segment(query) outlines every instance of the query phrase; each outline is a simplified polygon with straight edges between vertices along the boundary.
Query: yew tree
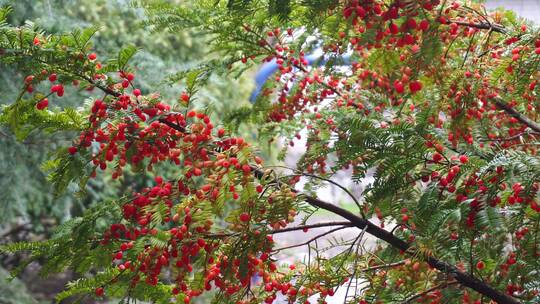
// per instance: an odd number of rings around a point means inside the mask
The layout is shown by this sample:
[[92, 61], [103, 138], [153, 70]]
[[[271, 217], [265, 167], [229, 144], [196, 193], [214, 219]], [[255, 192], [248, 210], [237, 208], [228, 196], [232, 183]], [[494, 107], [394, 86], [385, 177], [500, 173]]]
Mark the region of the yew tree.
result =
[[[540, 220], [539, 95], [540, 29], [505, 11], [489, 12], [471, 1], [409, 0], [204, 0], [175, 5], [159, 1], [132, 3], [145, 11], [147, 30], [189, 31], [203, 33], [214, 52], [212, 58], [189, 70], [169, 77], [172, 83], [183, 83], [176, 100], [164, 100], [157, 90], [145, 92], [132, 84], [138, 73], [128, 62], [138, 49], [130, 45], [113, 54], [98, 56], [90, 43], [96, 28], [83, 29], [61, 35], [48, 35], [31, 24], [17, 28], [4, 22], [10, 9], [0, 10], [0, 64], [16, 68], [21, 75], [19, 97], [1, 111], [0, 121], [21, 140], [30, 134], [56, 132], [72, 135], [72, 144], [51, 152], [51, 160], [43, 164], [58, 195], [75, 185], [84, 193], [86, 181], [102, 174], [121, 180], [125, 171], [155, 176], [151, 186], [125, 190], [124, 196], [101, 203], [60, 226], [51, 240], [8, 244], [0, 247], [4, 254], [25, 252], [27, 259], [15, 272], [34, 260], [43, 263], [43, 274], [72, 269], [81, 275], [56, 300], [94, 298], [118, 299], [123, 304], [141, 300], [156, 303], [188, 303], [198, 301], [220, 303], [323, 303], [339, 291], [347, 303], [540, 303]], [[277, 64], [277, 71], [267, 81], [253, 105], [236, 109], [224, 117], [200, 106], [198, 91], [212, 81], [212, 73], [227, 73], [233, 77], [248, 73], [265, 62]], [[266, 165], [258, 152], [271, 139], [284, 140], [288, 145], [305, 144], [305, 150], [294, 169]], [[296, 245], [309, 251], [305, 258], [289, 265], [280, 260], [284, 245], [274, 240], [277, 234], [295, 233]], [[327, 183], [341, 188], [355, 208], [343, 208], [339, 202], [318, 199], [315, 190]], [[93, 92], [93, 98], [80, 100], [78, 108], [61, 108], [55, 104], [69, 87]], [[340, 184], [337, 173], [367, 187], [359, 197]], [[248, 124], [258, 139], [243, 139], [236, 134], [239, 124]], [[312, 220], [320, 213], [338, 215], [342, 220], [323, 222]], [[354, 232], [325, 244], [322, 240], [346, 228]], [[364, 249], [363, 240], [370, 235], [378, 240], [376, 246]], [[317, 231], [315, 237], [298, 238], [298, 231]]]

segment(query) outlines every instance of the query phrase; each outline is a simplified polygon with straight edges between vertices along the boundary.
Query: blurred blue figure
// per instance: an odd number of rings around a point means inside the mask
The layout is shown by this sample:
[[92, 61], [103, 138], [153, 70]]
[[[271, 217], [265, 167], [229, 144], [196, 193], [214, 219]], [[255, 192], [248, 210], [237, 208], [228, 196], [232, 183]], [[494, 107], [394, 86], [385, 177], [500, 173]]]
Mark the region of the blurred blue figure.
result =
[[[268, 78], [274, 74], [278, 69], [278, 65], [275, 58], [274, 60], [264, 63], [255, 77], [256, 86], [250, 97], [250, 102], [254, 103], [261, 92], [264, 85]], [[323, 58], [320, 48], [313, 53], [305, 57], [305, 58], [309, 65], [315, 64], [319, 66], [323, 65], [328, 62], [328, 58]], [[346, 66], [350, 64], [350, 55], [345, 55], [340, 57], [340, 65]]]

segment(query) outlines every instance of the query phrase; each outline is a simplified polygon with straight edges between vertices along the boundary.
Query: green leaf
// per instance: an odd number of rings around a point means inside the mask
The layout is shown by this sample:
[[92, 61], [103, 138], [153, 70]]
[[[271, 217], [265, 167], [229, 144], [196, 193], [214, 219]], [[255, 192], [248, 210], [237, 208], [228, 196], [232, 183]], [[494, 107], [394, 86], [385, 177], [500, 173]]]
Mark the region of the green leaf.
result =
[[138, 48], [133, 45], [128, 45], [120, 50], [117, 61], [118, 66], [119, 70], [125, 70], [127, 64], [132, 57], [137, 53], [138, 49]]

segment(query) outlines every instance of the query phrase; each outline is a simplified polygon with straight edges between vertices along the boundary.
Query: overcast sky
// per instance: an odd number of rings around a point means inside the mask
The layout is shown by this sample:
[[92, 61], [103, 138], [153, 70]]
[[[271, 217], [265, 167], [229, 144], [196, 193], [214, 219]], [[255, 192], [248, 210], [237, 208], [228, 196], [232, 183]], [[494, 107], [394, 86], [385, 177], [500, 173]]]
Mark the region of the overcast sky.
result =
[[528, 19], [538, 22], [540, 22], [540, 0], [486, 0], [486, 7], [491, 8], [503, 7], [515, 11], [519, 15]]

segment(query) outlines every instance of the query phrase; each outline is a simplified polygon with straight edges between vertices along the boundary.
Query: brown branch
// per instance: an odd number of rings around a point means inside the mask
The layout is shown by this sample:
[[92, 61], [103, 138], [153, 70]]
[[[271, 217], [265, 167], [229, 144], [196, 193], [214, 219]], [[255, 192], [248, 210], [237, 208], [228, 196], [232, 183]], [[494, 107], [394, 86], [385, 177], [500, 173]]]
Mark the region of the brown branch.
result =
[[320, 234], [302, 243], [297, 244], [279, 248], [272, 250], [274, 252], [278, 252], [283, 250], [295, 248], [303, 246], [308, 245], [313, 242], [320, 238], [330, 234], [334, 232], [348, 228], [350, 227], [348, 226], [342, 226], [330, 230]]
[[527, 126], [534, 131], [538, 133], [540, 133], [540, 125], [534, 121], [520, 113], [501, 99], [501, 98], [497, 97], [495, 98], [494, 99], [494, 103], [497, 107]]
[[446, 282], [433, 287], [415, 295], [402, 302], [401, 304], [406, 304], [410, 303], [415, 300], [432, 292], [439, 289], [443, 289], [453, 285], [459, 284], [460, 283], [456, 281], [452, 281], [450, 282]]
[[405, 264], [405, 263], [404, 259], [403, 261], [395, 262], [396, 263], [385, 264], [374, 266], [368, 268], [362, 269], [362, 272], [366, 272], [373, 271], [381, 269], [385, 269], [390, 268], [401, 266]]
[[[342, 217], [350, 221], [355, 226], [361, 229], [366, 229], [366, 232], [390, 244], [395, 248], [407, 253], [414, 254], [407, 249], [413, 249], [408, 243], [381, 228], [369, 221], [338, 206], [304, 194], [298, 191], [293, 189], [294, 192], [303, 197], [306, 202], [313, 206], [329, 211]], [[442, 272], [454, 277], [461, 285], [468, 287], [489, 298], [496, 301], [501, 304], [516, 304], [520, 303], [518, 300], [495, 289], [486, 283], [474, 277], [470, 274], [462, 271], [455, 266], [439, 260], [432, 256], [427, 256], [423, 258], [430, 266], [437, 269]], [[256, 167], [252, 166], [253, 173], [259, 180], [265, 176], [264, 172]], [[274, 182], [279, 183], [279, 181]]]
[[490, 30], [500, 33], [507, 33], [507, 31], [505, 27], [499, 24], [480, 22], [482, 23], [473, 23], [458, 21], [450, 21], [450, 23], [454, 23], [461, 26], [465, 26], [479, 29]]
[[270, 234], [276, 234], [306, 229], [317, 228], [325, 227], [338, 226], [343, 226], [350, 227], [355, 226], [349, 221], [343, 221], [339, 222], [327, 222], [308, 225], [297, 226], [275, 230], [268, 232]]
[[[276, 234], [306, 229], [315, 228], [339, 226], [346, 228], [349, 227], [356, 227], [349, 221], [343, 221], [339, 222], [335, 222], [326, 222], [314, 224], [291, 227], [280, 229], [273, 230], [266, 232], [269, 234]], [[221, 238], [234, 236], [240, 233], [213, 233], [205, 235], [205, 237], [212, 238]]]
[[[292, 191], [303, 197], [305, 202], [313, 206], [329, 211], [346, 219], [353, 225], [386, 242], [395, 248], [408, 253], [414, 253], [408, 250], [412, 248], [408, 243], [397, 237], [388, 231], [379, 227], [371, 222], [349, 211], [338, 206], [304, 194], [292, 188]], [[439, 260], [432, 256], [427, 256], [423, 258], [430, 266], [437, 269], [442, 272], [454, 277], [459, 284], [468, 287], [489, 298], [496, 301], [501, 304], [520, 304], [518, 300], [495, 289], [483, 281], [476, 278], [470, 274], [462, 271], [455, 266]], [[263, 179], [265, 176], [264, 172], [256, 166], [250, 166], [256, 178]], [[183, 131], [185, 129], [170, 122], [169, 126], [179, 131]], [[277, 180], [273, 180], [277, 185], [282, 183]]]
[[[413, 253], [407, 250], [412, 248], [408, 243], [397, 237], [388, 231], [379, 227], [371, 222], [347, 210], [335, 205], [304, 194], [294, 189], [291, 190], [302, 196], [306, 202], [313, 206], [329, 211], [342, 217], [350, 221], [351, 224], [386, 242], [395, 248], [408, 253]], [[439, 260], [432, 256], [427, 256], [423, 259], [432, 267], [444, 273], [453, 276], [458, 283], [464, 286], [468, 287], [489, 298], [501, 304], [520, 304], [518, 300], [495, 289], [486, 283], [474, 277], [470, 274], [460, 270], [455, 266]], [[512, 108], [496, 100], [496, 104], [508, 113], [525, 123], [535, 131], [540, 132], [540, 126], [520, 114]], [[170, 122], [165, 119], [160, 119], [159, 121], [178, 131], [185, 132], [185, 128]], [[260, 180], [265, 176], [264, 172], [255, 166], [251, 166], [255, 176]], [[108, 93], [109, 89], [96, 86]], [[278, 180], [274, 180], [275, 184], [281, 184]], [[114, 96], [119, 93], [113, 91], [110, 93], [117, 93]]]
[[480, 139], [480, 141], [485, 142], [506, 141], [512, 141], [527, 136], [531, 137], [540, 136], [540, 133], [532, 132], [522, 132], [524, 133], [520, 133], [513, 136], [507, 137], [500, 137], [491, 139], [489, 138], [484, 138]]

